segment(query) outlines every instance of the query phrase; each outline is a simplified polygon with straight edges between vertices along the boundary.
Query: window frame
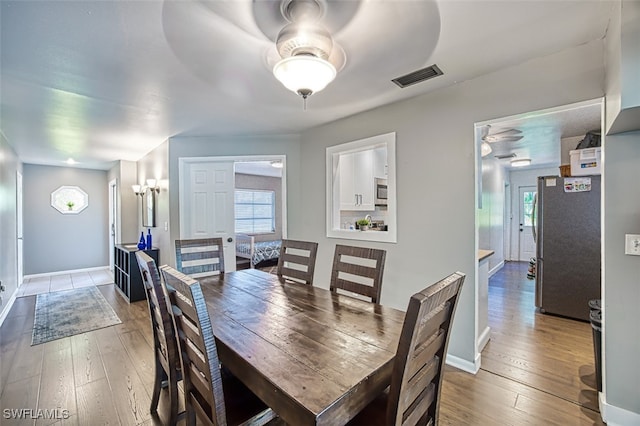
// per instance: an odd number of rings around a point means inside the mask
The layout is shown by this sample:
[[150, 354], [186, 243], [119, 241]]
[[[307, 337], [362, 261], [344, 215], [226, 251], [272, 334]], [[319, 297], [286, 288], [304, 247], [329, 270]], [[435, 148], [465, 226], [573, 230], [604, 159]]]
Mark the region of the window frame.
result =
[[[276, 232], [276, 191], [272, 190], [245, 188], [234, 188], [234, 232], [238, 234], [260, 235], [273, 234]], [[270, 205], [271, 209], [271, 231], [255, 231], [255, 211], [252, 212], [252, 218], [248, 219], [238, 219], [236, 214], [237, 210], [236, 206], [239, 204], [236, 200], [236, 194], [239, 192], [264, 193], [271, 193], [271, 201]], [[252, 232], [242, 231], [237, 230], [237, 220], [244, 220], [251, 221], [252, 227]], [[254, 206], [258, 205], [263, 206], [270, 204], [264, 203], [239, 203], [242, 205], [249, 205]], [[263, 220], [268, 218], [258, 218]]]

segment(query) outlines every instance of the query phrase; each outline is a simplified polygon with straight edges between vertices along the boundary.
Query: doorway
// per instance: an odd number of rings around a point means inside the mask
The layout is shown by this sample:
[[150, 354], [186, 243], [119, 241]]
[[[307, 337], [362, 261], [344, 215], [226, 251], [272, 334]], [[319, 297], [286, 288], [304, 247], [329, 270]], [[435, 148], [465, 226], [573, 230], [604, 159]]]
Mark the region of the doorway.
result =
[[536, 244], [533, 233], [534, 219], [534, 209], [536, 193], [536, 186], [521, 186], [519, 189], [519, 200], [518, 204], [519, 216], [519, 261], [528, 261], [536, 255]]
[[109, 269], [113, 274], [114, 268], [114, 248], [117, 243], [118, 227], [117, 222], [118, 214], [118, 201], [117, 180], [113, 179], [108, 183], [109, 203]]
[[[225, 272], [236, 271], [237, 236], [250, 225], [252, 234], [259, 242], [261, 234], [278, 234], [282, 239], [286, 234], [286, 158], [282, 155], [262, 156], [179, 158], [180, 238], [222, 238], [224, 243]], [[278, 169], [279, 187], [273, 190], [255, 183], [267, 180], [266, 172], [271, 169]], [[270, 197], [258, 196], [271, 192], [278, 193], [278, 197], [272, 197], [272, 206], [267, 206], [264, 200]], [[246, 210], [241, 217], [236, 215], [236, 207], [238, 203]], [[252, 195], [252, 203], [247, 202], [247, 194]], [[267, 222], [274, 223], [273, 227], [267, 226]]]
[[18, 171], [16, 175], [16, 215], [17, 213], [16, 222], [16, 230], [17, 244], [16, 248], [17, 252], [17, 287], [21, 286], [23, 282], [24, 269], [23, 260], [23, 175]]

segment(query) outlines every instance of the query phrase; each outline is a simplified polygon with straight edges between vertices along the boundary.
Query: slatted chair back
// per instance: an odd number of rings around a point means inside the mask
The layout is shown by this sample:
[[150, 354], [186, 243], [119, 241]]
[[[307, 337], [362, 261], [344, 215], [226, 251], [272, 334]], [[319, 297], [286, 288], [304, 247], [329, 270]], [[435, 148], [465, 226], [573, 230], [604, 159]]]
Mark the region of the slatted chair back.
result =
[[312, 242], [283, 239], [281, 245], [277, 268], [277, 275], [282, 279], [313, 285], [313, 281], [318, 243]]
[[177, 384], [181, 379], [180, 362], [174, 325], [172, 317], [170, 313], [165, 291], [163, 291], [160, 275], [154, 259], [142, 251], [136, 251], [136, 256], [147, 298], [152, 328], [154, 344], [155, 372], [155, 378], [150, 411], [156, 413], [160, 394], [164, 381], [169, 389], [170, 412], [170, 424], [174, 424], [177, 420], [178, 400]]
[[178, 336], [179, 348], [182, 361], [185, 402], [188, 424], [193, 424], [196, 416], [210, 424], [217, 425], [226, 425], [226, 416], [223, 389], [216, 344], [202, 290], [198, 281], [168, 266], [162, 266], [161, 270], [167, 287], [171, 287], [176, 290], [169, 295], [172, 307], [172, 312]]
[[336, 245], [335, 250], [330, 285], [330, 290], [336, 292], [340, 289], [371, 298], [372, 303], [380, 303], [381, 290], [386, 254], [386, 250], [340, 245]]
[[406, 314], [395, 360], [391, 385], [389, 389], [386, 425], [437, 425], [439, 407], [439, 398], [442, 380], [442, 375], [452, 321], [456, 309], [457, 301], [465, 276], [462, 272], [456, 272], [411, 297]]
[[176, 258], [176, 269], [181, 272], [194, 278], [199, 278], [224, 273], [224, 262], [223, 243], [222, 238], [208, 238], [204, 239], [195, 239], [175, 240]]

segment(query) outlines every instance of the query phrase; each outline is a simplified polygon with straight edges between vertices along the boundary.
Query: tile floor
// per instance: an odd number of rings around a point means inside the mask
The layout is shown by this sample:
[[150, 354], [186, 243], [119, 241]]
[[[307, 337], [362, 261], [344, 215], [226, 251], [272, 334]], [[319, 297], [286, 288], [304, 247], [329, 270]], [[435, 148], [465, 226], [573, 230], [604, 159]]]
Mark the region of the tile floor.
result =
[[56, 275], [41, 276], [32, 278], [26, 278], [23, 283], [19, 288], [16, 297], [22, 297], [45, 293], [97, 285], [111, 284], [114, 282], [112, 273], [107, 269], [93, 271]]

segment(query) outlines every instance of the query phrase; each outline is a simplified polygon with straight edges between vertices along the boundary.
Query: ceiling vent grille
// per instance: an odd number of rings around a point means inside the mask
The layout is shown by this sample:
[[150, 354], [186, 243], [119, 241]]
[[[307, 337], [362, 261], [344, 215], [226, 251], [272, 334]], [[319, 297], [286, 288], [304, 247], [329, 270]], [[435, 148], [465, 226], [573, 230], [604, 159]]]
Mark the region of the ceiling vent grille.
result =
[[427, 80], [444, 74], [435, 63], [434, 65], [421, 69], [400, 77], [390, 80], [401, 88], [404, 88], [411, 85], [422, 82]]
[[502, 160], [503, 159], [515, 158], [516, 156], [516, 154], [515, 153], [511, 153], [509, 154], [495, 155], [495, 158]]

